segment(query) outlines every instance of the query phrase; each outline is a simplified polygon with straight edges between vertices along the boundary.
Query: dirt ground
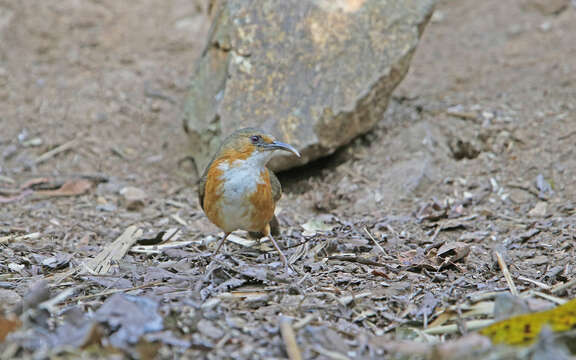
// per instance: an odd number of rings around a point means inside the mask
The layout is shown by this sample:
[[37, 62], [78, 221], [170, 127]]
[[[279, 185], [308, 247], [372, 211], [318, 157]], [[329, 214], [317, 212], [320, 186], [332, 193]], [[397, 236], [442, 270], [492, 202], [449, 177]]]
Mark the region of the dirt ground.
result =
[[[576, 191], [576, 11], [568, 1], [520, 0], [441, 0], [413, 59], [410, 72], [396, 91], [387, 114], [374, 131], [358, 139], [332, 157], [279, 175], [285, 187], [279, 218], [285, 232], [282, 243], [298, 274], [286, 277], [269, 241], [249, 247], [241, 239], [229, 244], [217, 262], [207, 267], [218, 231], [197, 207], [196, 173], [186, 154], [186, 139], [181, 125], [183, 104], [195, 58], [202, 49], [209, 24], [204, 1], [0, 0], [0, 309], [8, 313], [25, 297], [21, 326], [0, 349], [2, 358], [63, 354], [89, 357], [128, 356], [132, 357], [283, 358], [292, 333], [304, 358], [376, 358], [399, 351], [416, 357], [432, 353], [428, 343], [468, 338], [474, 320], [494, 319], [492, 312], [462, 314], [480, 301], [494, 305], [497, 294], [518, 291], [530, 310], [543, 310], [576, 296], [576, 286], [563, 286], [575, 278]], [[115, 261], [108, 276], [83, 266], [134, 224], [145, 232], [141, 237], [153, 243], [161, 231], [180, 230], [159, 250], [143, 242]], [[425, 333], [424, 328], [453, 323], [456, 330]], [[398, 340], [414, 341], [423, 347], [393, 348]], [[440, 359], [458, 353], [439, 348]], [[440, 323], [441, 315], [456, 312], [455, 318]], [[512, 280], [505, 279], [502, 263], [507, 264]]]

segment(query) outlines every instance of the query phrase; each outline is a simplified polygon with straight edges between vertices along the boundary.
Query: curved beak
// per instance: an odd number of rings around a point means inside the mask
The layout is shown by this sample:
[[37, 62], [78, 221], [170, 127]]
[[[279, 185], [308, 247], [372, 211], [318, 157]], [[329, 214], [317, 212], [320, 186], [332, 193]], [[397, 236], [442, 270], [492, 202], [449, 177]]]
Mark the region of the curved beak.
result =
[[266, 150], [271, 150], [269, 151], [276, 150], [282, 150], [287, 151], [292, 153], [298, 157], [301, 157], [300, 153], [292, 146], [288, 144], [278, 141], [273, 141], [272, 143], [265, 145]]

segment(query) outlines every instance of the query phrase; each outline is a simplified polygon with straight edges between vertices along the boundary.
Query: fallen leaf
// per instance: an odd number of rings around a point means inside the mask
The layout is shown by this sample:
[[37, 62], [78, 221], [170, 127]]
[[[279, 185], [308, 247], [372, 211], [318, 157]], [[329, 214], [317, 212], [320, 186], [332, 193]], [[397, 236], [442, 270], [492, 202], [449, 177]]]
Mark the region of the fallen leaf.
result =
[[547, 212], [548, 205], [547, 203], [542, 201], [543, 202], [538, 202], [528, 213], [529, 216], [536, 217], [541, 217], [545, 216]]
[[72, 254], [71, 254], [60, 253], [55, 256], [49, 257], [42, 260], [42, 265], [48, 267], [52, 269], [60, 269], [68, 266], [72, 258]]
[[48, 184], [50, 184], [50, 178], [44, 177], [40, 178], [35, 178], [25, 182], [25, 183], [20, 186], [21, 191], [22, 190], [29, 189], [35, 190], [39, 188], [45, 187]]
[[573, 329], [576, 325], [576, 298], [566, 303], [551, 310], [515, 316], [511, 318], [492, 324], [479, 331], [480, 334], [487, 336], [496, 344], [525, 345], [534, 342], [544, 326], [549, 326], [553, 332], [563, 332]]
[[146, 333], [163, 330], [163, 321], [162, 317], [158, 312], [158, 303], [150, 298], [120, 294], [115, 294], [106, 301], [95, 313], [95, 318], [98, 322], [107, 324], [110, 328], [115, 330], [110, 336], [110, 343], [114, 346], [123, 348], [130, 344], [136, 344], [141, 336]]
[[306, 223], [301, 225], [304, 230], [312, 232], [319, 232], [317, 231], [324, 232], [331, 231], [334, 227], [334, 225], [331, 225], [327, 224], [320, 220], [314, 219], [312, 219], [307, 222]]
[[57, 189], [53, 190], [39, 190], [35, 192], [36, 195], [43, 198], [48, 197], [74, 196], [82, 195], [88, 192], [92, 188], [94, 184], [92, 181], [85, 179], [74, 179], [66, 182], [61, 186]]
[[438, 250], [437, 255], [442, 258], [449, 258], [450, 262], [455, 262], [460, 260], [464, 258], [468, 255], [470, 251], [470, 247], [467, 243], [455, 241], [455, 242], [444, 243]]

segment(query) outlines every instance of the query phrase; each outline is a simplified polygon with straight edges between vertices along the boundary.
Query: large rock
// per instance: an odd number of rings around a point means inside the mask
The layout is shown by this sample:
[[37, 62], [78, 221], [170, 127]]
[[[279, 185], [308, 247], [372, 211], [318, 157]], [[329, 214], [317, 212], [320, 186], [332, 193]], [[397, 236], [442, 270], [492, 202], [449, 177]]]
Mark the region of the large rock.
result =
[[217, 0], [213, 10], [213, 23], [207, 47], [199, 60], [187, 103], [185, 126], [191, 140], [192, 154], [200, 171], [204, 168], [223, 137], [241, 127], [254, 126], [263, 128], [297, 147], [303, 155], [303, 160], [297, 160], [292, 156], [279, 155], [271, 164], [274, 169], [285, 169], [329, 154], [355, 137], [370, 130], [383, 116], [390, 94], [407, 72], [410, 60], [426, 23], [433, 10], [434, 0]]

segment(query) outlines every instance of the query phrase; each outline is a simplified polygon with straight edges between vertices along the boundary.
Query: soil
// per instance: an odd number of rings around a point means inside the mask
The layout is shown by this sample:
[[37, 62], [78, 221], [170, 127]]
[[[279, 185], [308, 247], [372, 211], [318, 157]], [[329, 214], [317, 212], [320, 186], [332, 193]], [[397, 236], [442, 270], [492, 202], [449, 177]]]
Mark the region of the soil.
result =
[[[106, 318], [97, 336], [85, 327], [86, 338], [65, 350], [76, 355], [90, 350], [92, 357], [107, 356], [111, 345], [127, 356], [172, 358], [171, 353], [189, 356], [251, 358], [286, 357], [287, 328], [292, 329], [304, 358], [371, 358], [393, 351], [386, 345], [397, 340], [422, 340], [398, 329], [427, 327], [445, 309], [510, 291], [497, 256], [507, 265], [517, 291], [532, 299], [538, 291], [558, 300], [576, 296], [576, 286], [553, 292], [553, 288], [575, 278], [576, 202], [576, 13], [569, 1], [442, 0], [424, 34], [406, 79], [398, 86], [386, 116], [373, 132], [359, 138], [329, 158], [279, 175], [285, 191], [279, 207], [284, 236], [281, 242], [298, 273], [286, 276], [268, 241], [249, 247], [229, 242], [216, 263], [208, 265], [218, 230], [205, 218], [197, 203], [196, 172], [186, 153], [187, 140], [182, 129], [182, 111], [188, 83], [210, 25], [206, 0], [136, 1], [5, 1], [0, 1], [0, 305], [6, 314], [44, 278], [49, 298], [68, 292], [40, 318], [37, 312], [27, 314], [35, 319], [10, 335], [15, 347], [0, 348], [15, 356], [55, 354], [66, 337], [56, 331], [70, 325], [64, 314], [71, 309], [79, 310], [82, 321], [94, 323], [93, 311]], [[131, 251], [113, 264], [111, 275], [102, 276], [80, 271], [60, 276], [100, 253], [131, 225], [137, 225], [151, 242], [163, 231], [178, 227], [178, 240], [189, 243], [153, 254]], [[162, 331], [114, 343], [116, 331], [102, 305], [124, 293], [153, 300], [164, 319]], [[457, 339], [468, 332], [460, 326], [456, 332], [435, 337], [436, 342]]]

